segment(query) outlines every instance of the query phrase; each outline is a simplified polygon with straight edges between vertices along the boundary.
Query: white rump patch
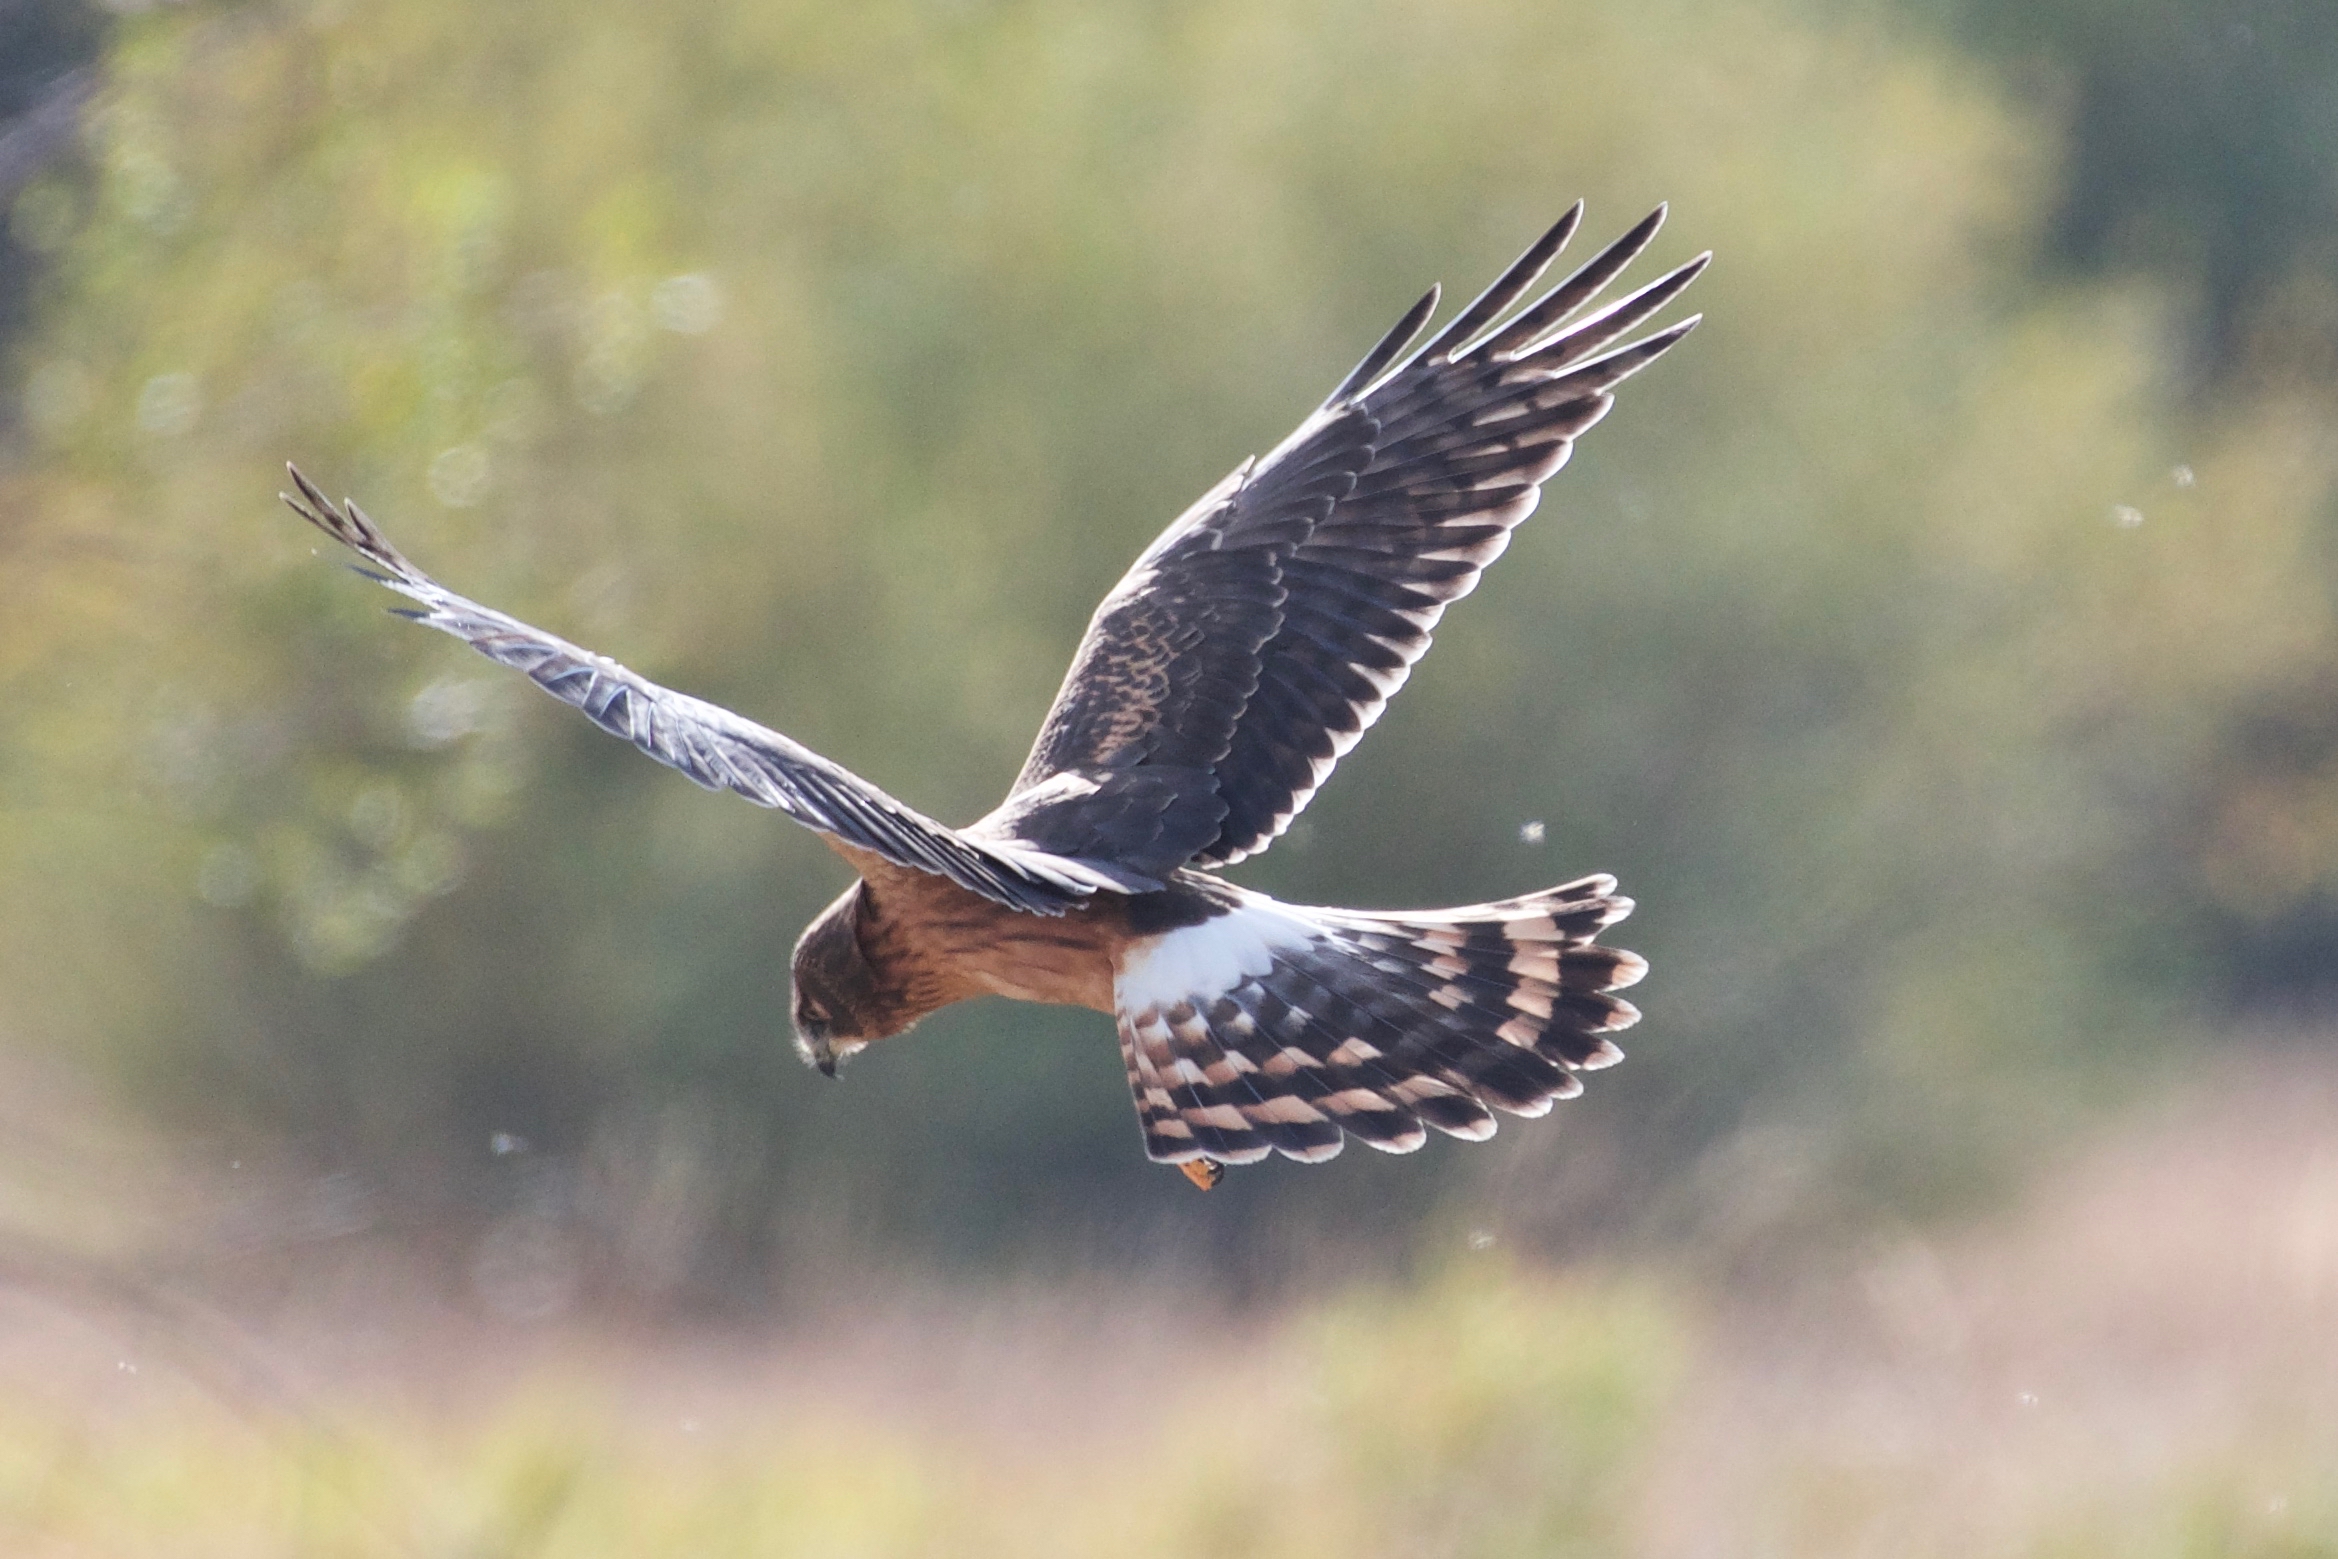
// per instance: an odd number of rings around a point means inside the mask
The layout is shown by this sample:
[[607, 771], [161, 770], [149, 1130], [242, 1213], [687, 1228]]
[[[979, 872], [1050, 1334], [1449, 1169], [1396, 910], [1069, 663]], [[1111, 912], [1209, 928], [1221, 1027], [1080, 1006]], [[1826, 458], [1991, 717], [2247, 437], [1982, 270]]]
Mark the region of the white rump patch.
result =
[[1182, 1002], [1202, 1009], [1246, 981], [1267, 975], [1280, 953], [1296, 950], [1320, 938], [1321, 931], [1303, 915], [1262, 895], [1246, 894], [1238, 907], [1202, 923], [1130, 943], [1116, 970], [1115, 1003], [1124, 1014], [1165, 1010]]

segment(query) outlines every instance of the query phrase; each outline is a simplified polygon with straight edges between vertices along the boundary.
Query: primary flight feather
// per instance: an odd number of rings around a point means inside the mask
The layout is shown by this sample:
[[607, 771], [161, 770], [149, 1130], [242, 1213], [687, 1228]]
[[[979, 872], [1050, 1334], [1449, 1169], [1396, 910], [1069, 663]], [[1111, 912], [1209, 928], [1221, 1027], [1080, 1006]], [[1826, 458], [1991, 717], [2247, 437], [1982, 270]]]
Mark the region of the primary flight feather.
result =
[[819, 1070], [949, 1003], [981, 994], [1090, 1006], [1114, 1015], [1148, 1153], [1209, 1187], [1228, 1163], [1331, 1157], [1351, 1134], [1391, 1152], [1419, 1147], [1431, 1127], [1472, 1140], [1492, 1135], [1495, 1110], [1537, 1116], [1622, 1055], [1607, 1037], [1639, 1016], [1616, 992], [1642, 978], [1645, 962], [1595, 939], [1633, 907], [1603, 875], [1498, 903], [1435, 911], [1371, 912], [1286, 906], [1209, 873], [1264, 849], [1286, 829], [1407, 678], [1447, 606], [1471, 590], [1620, 385], [1694, 328], [1696, 317], [1628, 341], [1702, 271], [1701, 257], [1596, 310], [1590, 307], [1657, 232], [1663, 208], [1521, 308], [1581, 220], [1579, 202], [1469, 307], [1416, 349], [1439, 296], [1433, 287], [1288, 440], [1262, 459], [1246, 460], [1162, 533], [1099, 606], [1022, 771], [999, 809], [964, 829], [939, 824], [797, 742], [451, 592], [411, 565], [355, 503], [334, 504], [296, 469], [290, 506], [366, 560], [361, 571], [417, 603], [403, 614], [463, 640], [697, 782], [778, 810], [822, 834], [858, 875], [795, 947], [792, 1019], [799, 1051]]

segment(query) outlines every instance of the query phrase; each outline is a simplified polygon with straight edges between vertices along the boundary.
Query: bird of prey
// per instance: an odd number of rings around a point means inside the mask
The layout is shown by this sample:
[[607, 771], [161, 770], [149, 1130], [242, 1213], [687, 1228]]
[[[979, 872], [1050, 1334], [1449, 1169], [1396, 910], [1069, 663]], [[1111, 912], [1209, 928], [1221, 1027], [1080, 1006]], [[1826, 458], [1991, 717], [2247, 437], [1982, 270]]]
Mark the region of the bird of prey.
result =
[[1289, 906], [1213, 875], [1281, 836], [1407, 678], [1448, 605], [1471, 591], [1620, 385], [1679, 341], [1697, 318], [1627, 341], [1696, 277], [1706, 255], [1596, 310], [1592, 304], [1656, 233], [1664, 208], [1520, 308], [1581, 221], [1580, 201], [1481, 296], [1415, 349], [1440, 295], [1432, 287], [1292, 435], [1263, 458], [1246, 459], [1159, 535], [1097, 609], [1023, 769], [998, 809], [964, 828], [945, 827], [793, 740], [453, 593], [415, 568], [352, 501], [337, 506], [295, 469], [287, 504], [365, 560], [359, 571], [417, 603], [401, 613], [462, 640], [702, 785], [781, 811], [824, 836], [857, 878], [806, 930], [793, 952], [793, 1033], [802, 1058], [821, 1071], [949, 1004], [983, 994], [1090, 1007], [1114, 1016], [1147, 1153], [1208, 1190], [1231, 1163], [1333, 1157], [1349, 1134], [1391, 1153], [1418, 1149], [1430, 1128], [1473, 1141], [1495, 1132], [1495, 1110], [1537, 1117], [1622, 1055], [1609, 1037], [1639, 1016], [1616, 992], [1644, 976], [1643, 959], [1595, 940], [1633, 907], [1606, 874], [1468, 908], [1397, 912]]

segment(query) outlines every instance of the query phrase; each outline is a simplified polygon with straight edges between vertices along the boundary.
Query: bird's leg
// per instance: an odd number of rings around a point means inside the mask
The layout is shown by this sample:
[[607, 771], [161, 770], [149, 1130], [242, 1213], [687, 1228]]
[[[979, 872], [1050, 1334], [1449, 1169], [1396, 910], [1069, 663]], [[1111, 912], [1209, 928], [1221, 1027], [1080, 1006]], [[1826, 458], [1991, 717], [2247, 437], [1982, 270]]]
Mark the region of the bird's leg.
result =
[[1206, 1158], [1182, 1161], [1177, 1166], [1196, 1187], [1205, 1192], [1217, 1186], [1224, 1177], [1226, 1166], [1217, 1160]]

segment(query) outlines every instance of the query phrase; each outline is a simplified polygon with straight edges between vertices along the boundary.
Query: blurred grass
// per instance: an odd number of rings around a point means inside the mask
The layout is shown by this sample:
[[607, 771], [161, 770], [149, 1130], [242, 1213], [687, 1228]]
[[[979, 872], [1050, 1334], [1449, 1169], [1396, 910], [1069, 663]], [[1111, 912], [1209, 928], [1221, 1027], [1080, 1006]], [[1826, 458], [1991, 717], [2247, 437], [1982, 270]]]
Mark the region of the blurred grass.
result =
[[[1657, 1265], [1543, 1271], [1476, 1240], [1406, 1279], [1324, 1287], [1293, 1303], [1248, 1311], [1171, 1288], [952, 1287], [868, 1276], [866, 1291], [776, 1325], [695, 1334], [683, 1327], [492, 1330], [360, 1301], [368, 1321], [275, 1340], [307, 1385], [274, 1401], [195, 1390], [161, 1346], [9, 1303], [0, 1379], [0, 1552], [152, 1559], [626, 1555], [1287, 1559], [1628, 1555], [1651, 1559], [2301, 1559], [2338, 1554], [2338, 1288], [2338, 1074], [2292, 1060], [2177, 1092], [2069, 1161], [2013, 1209], [1969, 1229], [1880, 1237], [1865, 1251], [1730, 1289]], [[404, 1339], [389, 1355], [352, 1355], [349, 1340], [384, 1325]]]
[[1625, 1484], [1679, 1368], [1680, 1323], [1660, 1296], [1639, 1286], [1531, 1278], [1484, 1260], [1415, 1291], [1358, 1293], [1214, 1350], [1202, 1331], [1164, 1339], [1151, 1394], [1097, 1445], [1048, 1429], [1027, 1442], [890, 1425], [853, 1402], [774, 1402], [705, 1421], [652, 1416], [595, 1398], [589, 1359], [545, 1370], [475, 1417], [447, 1423], [377, 1412], [332, 1429], [179, 1402], [176, 1409], [64, 1420], [16, 1400], [0, 1412], [0, 1540], [11, 1554], [206, 1555], [1082, 1555], [1564, 1554], [1610, 1552], [1626, 1518]]

